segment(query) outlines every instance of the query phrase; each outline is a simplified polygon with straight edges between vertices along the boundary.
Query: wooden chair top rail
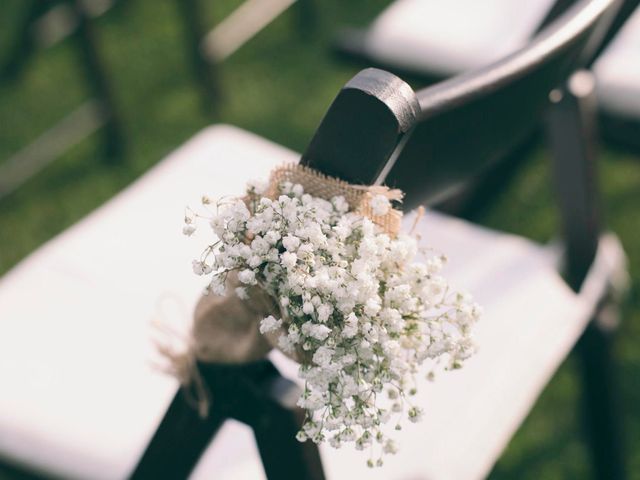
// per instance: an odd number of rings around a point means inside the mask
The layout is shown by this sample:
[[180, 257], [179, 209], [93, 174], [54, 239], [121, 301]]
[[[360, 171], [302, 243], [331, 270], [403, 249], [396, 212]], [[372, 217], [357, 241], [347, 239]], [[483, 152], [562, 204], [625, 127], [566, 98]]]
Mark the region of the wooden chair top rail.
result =
[[387, 166], [386, 184], [403, 189], [406, 193], [405, 206], [410, 208], [418, 204], [434, 204], [445, 200], [492, 165], [502, 159], [537, 126], [549, 104], [548, 96], [552, 89], [562, 85], [574, 71], [585, 66], [603, 42], [622, 3], [617, 0], [584, 0], [575, 4], [553, 22], [524, 48], [486, 67], [463, 74], [417, 92], [416, 97], [420, 107], [415, 127], [410, 137], [392, 157], [393, 167]]
[[410, 208], [418, 204], [433, 204], [442, 201], [490, 166], [506, 156], [538, 123], [549, 103], [549, 92], [566, 81], [572, 72], [587, 65], [605, 41], [611, 38], [610, 31], [619, 28], [622, 9], [627, 16], [632, 10], [621, 0], [582, 0], [574, 4], [555, 19], [524, 48], [488, 66], [444, 81], [416, 92], [395, 75], [376, 69], [364, 69], [342, 89], [332, 104], [302, 158], [302, 163], [354, 183], [369, 184], [385, 183], [406, 191], [405, 207]]
[[451, 109], [474, 98], [500, 89], [529, 74], [538, 70], [558, 57], [575, 52], [578, 57], [574, 63], [581, 65], [586, 64], [601, 45], [622, 2], [618, 0], [585, 0], [575, 4], [556, 19], [532, 40], [530, 44], [505, 58], [487, 66], [474, 71], [462, 74], [417, 92], [421, 110], [419, 119], [423, 120], [444, 109]]

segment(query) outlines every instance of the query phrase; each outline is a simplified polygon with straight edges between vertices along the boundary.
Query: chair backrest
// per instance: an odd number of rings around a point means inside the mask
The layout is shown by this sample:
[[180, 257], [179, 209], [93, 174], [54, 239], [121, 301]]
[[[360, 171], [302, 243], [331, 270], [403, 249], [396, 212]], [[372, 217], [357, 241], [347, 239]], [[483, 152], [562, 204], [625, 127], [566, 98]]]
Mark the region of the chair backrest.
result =
[[621, 3], [615, 0], [588, 0], [577, 3], [534, 39], [527, 47], [488, 67], [464, 74], [417, 93], [421, 111], [413, 134], [398, 156], [386, 179], [387, 184], [401, 187], [407, 193], [406, 206], [411, 207], [419, 203], [431, 204], [440, 201], [492, 164], [504, 157], [535, 125], [548, 105], [549, 92], [568, 78], [572, 72], [587, 64], [601, 44]]
[[584, 0], [575, 4], [549, 25], [527, 46], [502, 60], [484, 68], [463, 74], [413, 94], [409, 86], [393, 75], [374, 69], [364, 70], [345, 86], [333, 103], [302, 159], [303, 163], [353, 182], [382, 183], [401, 188], [406, 192], [405, 207], [410, 208], [418, 204], [432, 204], [444, 199], [486, 168], [500, 159], [533, 128], [548, 104], [548, 93], [566, 80], [573, 71], [588, 64], [601, 46], [622, 3], [618, 0]]

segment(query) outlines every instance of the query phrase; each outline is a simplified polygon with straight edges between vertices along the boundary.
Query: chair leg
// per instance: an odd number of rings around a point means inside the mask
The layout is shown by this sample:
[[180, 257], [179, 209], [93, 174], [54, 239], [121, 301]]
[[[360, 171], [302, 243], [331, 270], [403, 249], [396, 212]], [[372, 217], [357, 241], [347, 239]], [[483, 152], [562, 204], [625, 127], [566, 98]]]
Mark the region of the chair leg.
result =
[[25, 65], [32, 56], [37, 47], [32, 29], [35, 22], [41, 15], [45, 13], [50, 6], [49, 2], [38, 0], [34, 0], [26, 6], [24, 15], [20, 22], [12, 48], [9, 49], [9, 54], [7, 59], [0, 68], [0, 80], [7, 81], [15, 80], [23, 70]]
[[[579, 358], [583, 389], [581, 397], [587, 437], [592, 454], [592, 460], [597, 479], [606, 480], [622, 480], [626, 477], [623, 444], [624, 444], [619, 412], [619, 401], [612, 350], [615, 334], [615, 330], [605, 327], [600, 319], [596, 318], [585, 331], [577, 346], [577, 353]], [[605, 310], [600, 315], [611, 313]]]
[[130, 478], [134, 480], [159, 479], [187, 479], [200, 457], [226, 419], [224, 415], [214, 408], [206, 418], [200, 417], [196, 409], [187, 401], [184, 391], [180, 389], [177, 393], [142, 457]]
[[296, 415], [294, 411], [279, 409], [273, 409], [264, 419], [262, 423], [254, 426], [253, 430], [267, 478], [271, 480], [301, 479], [310, 480], [324, 480], [324, 476], [317, 446], [309, 440], [303, 443], [299, 442], [295, 437], [302, 424], [302, 418]]
[[271, 480], [303, 479], [308, 480], [325, 480], [317, 445], [309, 441], [301, 443], [295, 437], [303, 422], [304, 412], [295, 405], [300, 390], [293, 382], [281, 376], [275, 367], [268, 361], [264, 360], [250, 364], [242, 365], [199, 364], [199, 370], [214, 401], [208, 417], [202, 418], [188, 401], [182, 389], [178, 392], [131, 477], [132, 480], [140, 480], [160, 478], [175, 479], [187, 478], [202, 454], [224, 421], [228, 418], [239, 420], [252, 428], [267, 477]]
[[295, 437], [302, 425], [306, 413], [295, 404], [301, 392], [300, 388], [292, 381], [283, 377], [270, 361], [266, 360], [242, 366], [202, 369], [215, 399], [226, 393], [225, 402], [229, 403], [229, 416], [251, 427], [253, 431], [266, 475], [269, 480], [286, 480], [290, 479], [321, 480], [325, 478], [317, 445], [309, 440], [301, 444]]
[[262, 384], [257, 386], [263, 394], [259, 396], [262, 408], [259, 416], [251, 415], [250, 423], [253, 429], [263, 465], [269, 480], [288, 479], [292, 478], [310, 480], [324, 480], [324, 474], [318, 448], [316, 444], [310, 441], [300, 442], [295, 438], [302, 425], [305, 415], [304, 411], [295, 404], [301, 391], [294, 383], [282, 377], [274, 367], [275, 374]]
[[76, 32], [78, 46], [82, 64], [85, 69], [86, 75], [94, 94], [100, 101], [106, 121], [105, 126], [105, 144], [108, 160], [113, 161], [121, 158], [124, 152], [124, 137], [121, 120], [118, 115], [111, 86], [103, 63], [99, 54], [98, 44], [93, 26], [81, 0], [70, 0], [78, 19], [78, 26]]
[[317, 445], [310, 441], [302, 443], [295, 438], [304, 420], [304, 411], [295, 404], [301, 392], [295, 383], [283, 377], [270, 361], [266, 360], [243, 366], [220, 368], [216, 371], [203, 369], [204, 375], [212, 389], [213, 396], [219, 398], [224, 391], [228, 394], [230, 416], [252, 427], [266, 476], [270, 480], [286, 480], [290, 479], [321, 480], [325, 478]]
[[220, 99], [218, 80], [214, 63], [210, 61], [203, 55], [202, 46], [202, 41], [206, 32], [203, 23], [203, 13], [198, 0], [177, 0], [177, 4], [179, 8], [183, 21], [183, 29], [189, 52], [189, 58], [203, 97], [203, 111], [207, 116], [211, 116]]
[[[565, 262], [565, 281], [575, 292], [579, 291], [597, 253], [600, 236], [595, 166], [596, 162], [595, 82], [592, 73], [584, 71], [573, 74], [567, 85], [550, 94], [552, 106], [549, 112], [547, 126], [552, 148], [555, 176], [566, 249]], [[611, 314], [614, 302], [606, 297], [595, 316], [578, 343], [577, 351], [580, 361], [584, 390], [582, 398], [589, 443], [591, 448], [595, 471], [599, 479], [621, 479], [625, 477], [621, 428], [619, 423], [612, 354], [612, 328], [606, 326], [614, 324], [605, 317]]]

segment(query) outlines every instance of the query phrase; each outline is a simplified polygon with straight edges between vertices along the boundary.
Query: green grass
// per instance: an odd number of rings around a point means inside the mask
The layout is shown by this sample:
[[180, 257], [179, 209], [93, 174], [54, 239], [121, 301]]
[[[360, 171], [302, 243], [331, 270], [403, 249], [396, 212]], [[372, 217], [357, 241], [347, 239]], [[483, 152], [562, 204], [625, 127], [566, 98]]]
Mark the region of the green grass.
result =
[[[5, 272], [44, 242], [65, 229], [119, 191], [204, 126], [217, 122], [234, 124], [296, 150], [303, 150], [339, 88], [358, 71], [358, 66], [337, 62], [328, 51], [329, 40], [336, 25], [364, 25], [388, 0], [353, 1], [327, 0], [316, 2], [321, 8], [321, 29], [307, 41], [299, 41], [293, 11], [287, 12], [224, 63], [219, 69], [223, 100], [215, 112], [206, 111], [192, 76], [175, 1], [129, 0], [97, 21], [104, 56], [108, 66], [128, 137], [127, 160], [116, 167], [105, 164], [100, 133], [82, 142], [10, 196], [0, 200], [0, 273]], [[640, 377], [640, 350], [635, 346], [640, 339], [640, 238], [640, 158], [604, 145], [600, 165], [604, 210], [608, 225], [620, 235], [629, 256], [633, 284], [617, 346], [622, 397], [622, 412], [627, 435], [630, 477], [640, 479]], [[577, 407], [580, 391], [574, 358], [570, 358], [556, 375], [494, 469], [491, 478], [587, 478], [590, 473], [588, 453], [581, 436]], [[7, 158], [88, 97], [72, 42], [67, 41], [49, 50], [37, 54], [17, 84], [0, 84], [0, 161]], [[556, 223], [545, 150], [538, 148], [493, 208], [478, 220], [489, 226], [525, 235], [542, 242], [554, 235]], [[18, 18], [26, 3], [20, 0], [6, 0], [0, 7], [0, 59], [4, 58]], [[206, 14], [210, 23], [240, 2], [212, 2]], [[18, 474], [0, 471], [0, 479], [18, 479]]]

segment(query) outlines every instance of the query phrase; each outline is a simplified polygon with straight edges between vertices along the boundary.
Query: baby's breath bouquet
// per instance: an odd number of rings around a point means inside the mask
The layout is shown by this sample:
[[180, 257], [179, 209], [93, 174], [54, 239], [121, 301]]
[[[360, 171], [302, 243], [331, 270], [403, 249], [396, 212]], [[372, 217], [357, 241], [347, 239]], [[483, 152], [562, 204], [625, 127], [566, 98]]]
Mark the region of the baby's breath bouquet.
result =
[[[210, 276], [207, 292], [211, 295], [233, 295], [248, 303], [257, 287], [274, 301], [272, 311], [255, 326], [273, 345], [300, 363], [299, 375], [304, 381], [304, 389], [297, 403], [307, 412], [298, 440], [327, 441], [334, 447], [353, 443], [357, 449], [369, 449], [372, 453], [368, 465], [382, 465], [381, 453], [396, 453], [396, 447], [385, 426], [400, 430], [402, 417], [417, 423], [424, 411], [412, 401], [423, 362], [439, 363], [450, 369], [458, 368], [473, 351], [471, 328], [481, 311], [466, 294], [455, 292], [440, 273], [446, 258], [419, 246], [419, 239], [408, 233], [391, 232], [378, 221], [396, 213], [387, 194], [368, 194], [366, 215], [340, 195], [325, 198], [307, 193], [302, 185], [282, 180], [269, 188], [255, 183], [248, 186], [245, 197], [216, 201], [204, 198], [215, 240], [192, 266], [196, 274]], [[199, 215], [188, 212], [183, 232], [190, 236], [195, 230]]]

